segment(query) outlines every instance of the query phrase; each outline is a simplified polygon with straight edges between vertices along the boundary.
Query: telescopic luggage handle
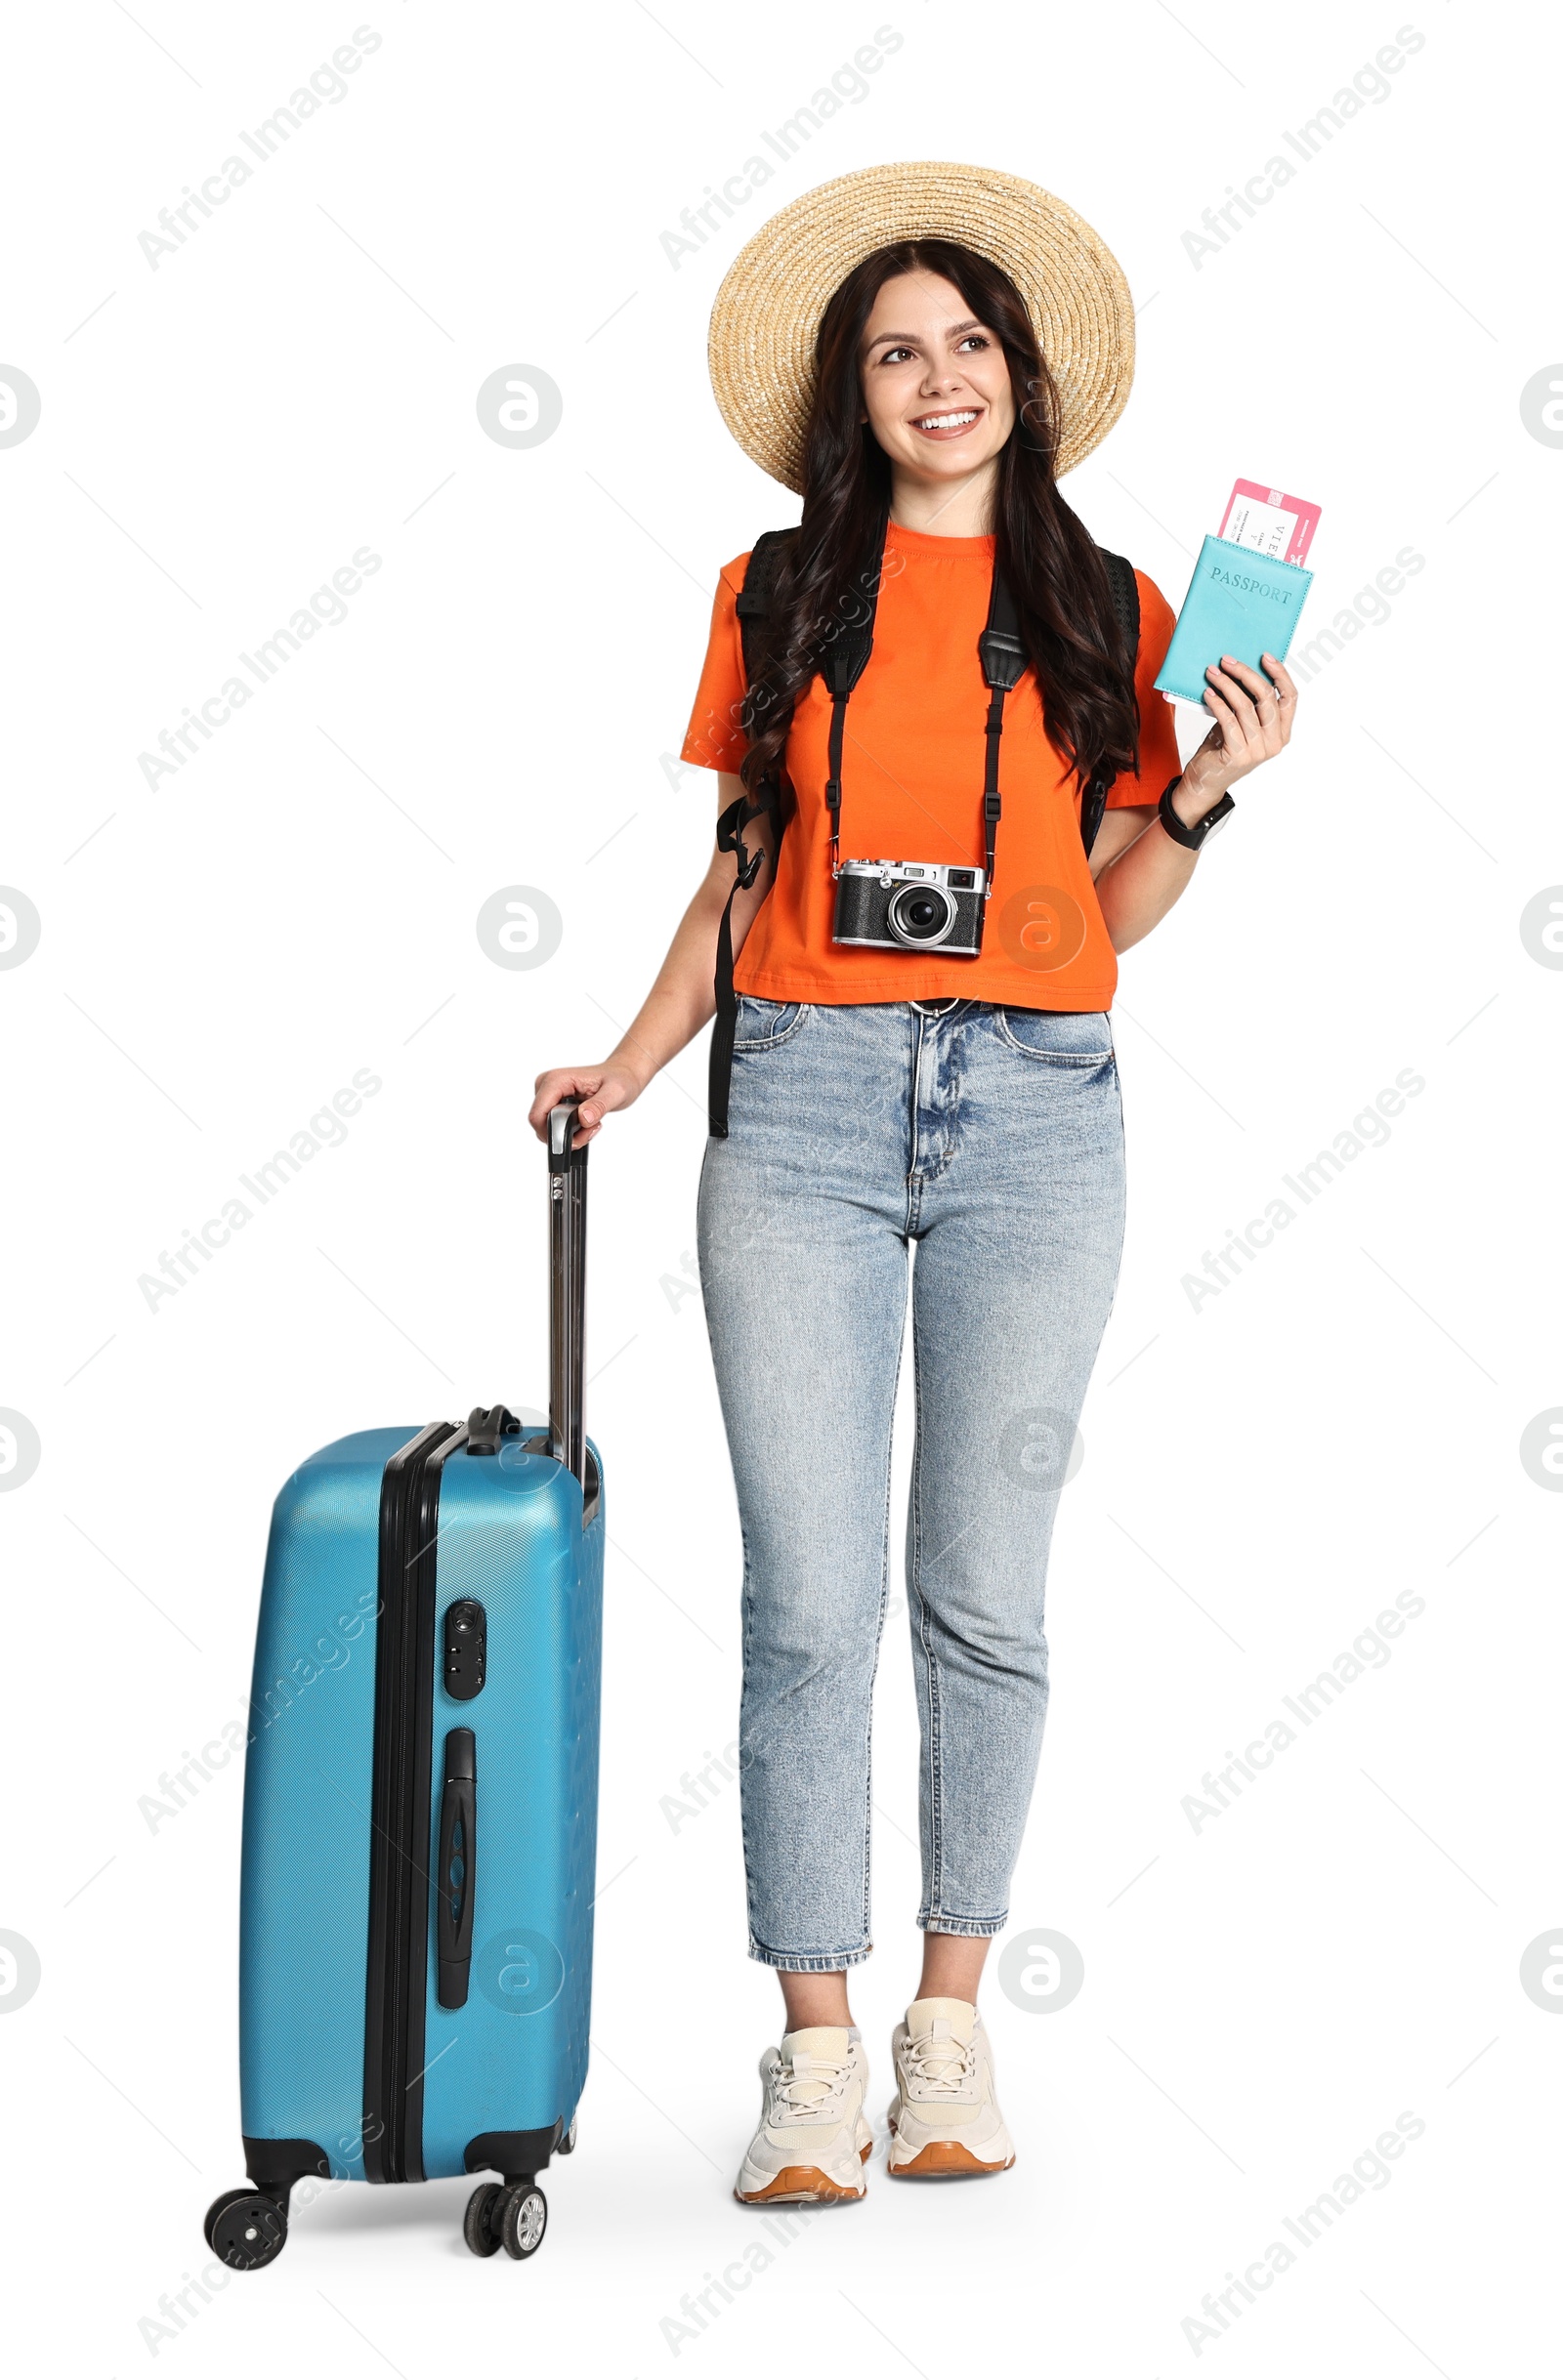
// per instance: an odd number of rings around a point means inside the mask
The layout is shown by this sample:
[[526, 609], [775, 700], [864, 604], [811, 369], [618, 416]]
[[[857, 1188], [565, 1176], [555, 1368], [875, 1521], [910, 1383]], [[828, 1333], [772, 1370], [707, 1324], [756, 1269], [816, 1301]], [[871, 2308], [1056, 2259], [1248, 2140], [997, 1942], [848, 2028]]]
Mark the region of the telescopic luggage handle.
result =
[[584, 1496], [587, 1492], [587, 1453], [584, 1423], [584, 1376], [586, 1148], [572, 1147], [579, 1104], [572, 1100], [552, 1107], [547, 1117], [550, 1224], [550, 1349], [549, 1445], [551, 1453], [581, 1482]]

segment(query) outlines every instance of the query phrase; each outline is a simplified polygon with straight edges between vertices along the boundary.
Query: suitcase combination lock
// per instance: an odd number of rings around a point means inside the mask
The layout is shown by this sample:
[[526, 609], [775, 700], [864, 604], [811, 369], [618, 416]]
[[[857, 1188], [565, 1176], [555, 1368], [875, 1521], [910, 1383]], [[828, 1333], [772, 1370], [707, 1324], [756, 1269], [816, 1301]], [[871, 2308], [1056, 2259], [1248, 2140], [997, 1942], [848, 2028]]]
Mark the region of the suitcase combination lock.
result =
[[462, 1599], [450, 1604], [445, 1614], [444, 1638], [444, 1681], [445, 1691], [453, 1700], [473, 1699], [485, 1686], [486, 1663], [486, 1616], [483, 1606], [474, 1600]]

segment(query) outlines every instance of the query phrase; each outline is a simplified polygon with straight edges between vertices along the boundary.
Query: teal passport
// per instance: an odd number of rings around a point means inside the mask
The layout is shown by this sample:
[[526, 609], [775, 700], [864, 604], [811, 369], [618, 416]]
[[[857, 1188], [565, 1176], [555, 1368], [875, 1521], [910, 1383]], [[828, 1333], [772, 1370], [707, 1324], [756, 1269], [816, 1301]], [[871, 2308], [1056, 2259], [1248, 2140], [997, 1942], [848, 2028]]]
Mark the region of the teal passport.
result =
[[1192, 703], [1202, 703], [1206, 689], [1204, 670], [1227, 652], [1259, 672], [1264, 650], [1285, 660], [1314, 573], [1213, 536], [1205, 537], [1156, 688]]

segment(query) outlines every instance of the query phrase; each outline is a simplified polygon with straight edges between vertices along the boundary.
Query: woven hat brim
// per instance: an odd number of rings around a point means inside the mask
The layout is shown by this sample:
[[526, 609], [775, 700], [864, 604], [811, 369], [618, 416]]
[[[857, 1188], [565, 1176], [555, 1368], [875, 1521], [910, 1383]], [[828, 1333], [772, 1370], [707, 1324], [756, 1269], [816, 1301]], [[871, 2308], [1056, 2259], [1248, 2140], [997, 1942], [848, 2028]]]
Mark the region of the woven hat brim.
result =
[[804, 438], [813, 392], [815, 341], [824, 307], [850, 271], [878, 247], [908, 238], [944, 238], [964, 244], [1002, 268], [1020, 290], [1061, 398], [1062, 433], [1056, 468], [1060, 475], [1077, 465], [1106, 436], [1127, 403], [1134, 368], [1134, 316], [1126, 278], [1107, 244], [1073, 209], [1035, 184], [1004, 173], [959, 164], [925, 162], [873, 167], [825, 183], [781, 209], [749, 239], [727, 272], [712, 308], [708, 344], [710, 379], [725, 423], [746, 455], [794, 493], [802, 489]]

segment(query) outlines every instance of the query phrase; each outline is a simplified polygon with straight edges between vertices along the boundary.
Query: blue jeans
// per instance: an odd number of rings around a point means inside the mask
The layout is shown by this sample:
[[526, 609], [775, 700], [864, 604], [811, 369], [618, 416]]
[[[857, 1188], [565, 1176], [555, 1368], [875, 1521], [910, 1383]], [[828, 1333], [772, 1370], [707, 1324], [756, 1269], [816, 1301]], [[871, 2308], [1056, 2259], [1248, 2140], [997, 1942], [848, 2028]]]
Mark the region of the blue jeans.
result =
[[839, 1970], [869, 1951], [870, 1698], [887, 1596], [891, 1439], [910, 1266], [916, 1426], [907, 1544], [908, 1594], [919, 1718], [923, 1929], [982, 1937], [1001, 1931], [1038, 1758], [1048, 1691], [1042, 1601], [1052, 1524], [1080, 1408], [1116, 1289], [1124, 1207], [1122, 1114], [1108, 1015], [1008, 1010], [963, 999], [940, 1015], [908, 1003], [832, 1006], [744, 998], [739, 1006], [727, 1139], [708, 1141], [699, 1193], [699, 1271], [741, 1522], [744, 1564], [740, 1771], [751, 1956], [791, 1972]]

